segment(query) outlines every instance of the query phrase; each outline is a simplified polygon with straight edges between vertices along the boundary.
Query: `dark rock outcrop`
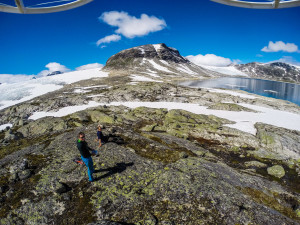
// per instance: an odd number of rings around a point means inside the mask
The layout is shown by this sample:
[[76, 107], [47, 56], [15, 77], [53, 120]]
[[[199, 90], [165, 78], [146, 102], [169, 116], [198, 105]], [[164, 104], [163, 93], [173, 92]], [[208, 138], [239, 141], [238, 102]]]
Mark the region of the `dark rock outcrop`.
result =
[[61, 74], [63, 73], [60, 71], [55, 71], [50, 73], [46, 76], [51, 76]]

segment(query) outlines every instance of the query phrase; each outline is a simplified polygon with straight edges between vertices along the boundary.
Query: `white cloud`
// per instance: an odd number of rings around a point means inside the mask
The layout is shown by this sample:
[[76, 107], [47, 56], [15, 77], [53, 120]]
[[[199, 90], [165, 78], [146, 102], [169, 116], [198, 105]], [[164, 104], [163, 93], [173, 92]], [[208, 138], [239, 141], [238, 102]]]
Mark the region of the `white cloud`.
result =
[[270, 41], [268, 46], [266, 46], [260, 51], [267, 52], [276, 52], [281, 51], [293, 53], [291, 52], [300, 52], [298, 48], [298, 46], [293, 43], [285, 43], [281, 41], [274, 42]]
[[217, 66], [223, 67], [221, 66], [227, 66], [232, 63], [236, 63], [241, 61], [237, 60], [232, 61], [231, 59], [222, 57], [221, 56], [217, 56], [213, 54], [209, 54], [203, 55], [200, 54], [195, 56], [192, 55], [186, 56], [187, 59], [196, 64], [202, 66], [200, 65]]
[[0, 74], [0, 83], [14, 83], [21, 82], [25, 81], [30, 80], [35, 76], [33, 75], [27, 75], [19, 74], [15, 75], [11, 74]]
[[154, 16], [149, 16], [145, 14], [141, 14], [141, 18], [137, 18], [135, 17], [130, 15], [126, 12], [111, 11], [109, 12], [105, 12], [98, 18], [109, 25], [118, 27], [119, 28], [115, 31], [117, 34], [121, 34], [124, 36], [128, 38], [133, 38], [139, 36], [144, 36], [150, 33], [150, 32], [154, 32], [159, 31], [163, 29], [167, 26], [165, 21]]
[[65, 66], [60, 64], [61, 63], [52, 62], [50, 63], [49, 63], [44, 67], [48, 68], [48, 70], [44, 70], [39, 73], [38, 76], [46, 76], [50, 73], [57, 71], [63, 72], [67, 72], [71, 70], [69, 69]]
[[96, 46], [98, 46], [104, 43], [116, 42], [120, 40], [121, 40], [121, 36], [119, 35], [113, 34], [108, 36], [107, 36], [98, 40], [96, 44], [98, 45]]
[[83, 65], [79, 67], [76, 68], [77, 71], [82, 70], [93, 69], [98, 68], [102, 68], [104, 65], [97, 63], [93, 63], [91, 64]]

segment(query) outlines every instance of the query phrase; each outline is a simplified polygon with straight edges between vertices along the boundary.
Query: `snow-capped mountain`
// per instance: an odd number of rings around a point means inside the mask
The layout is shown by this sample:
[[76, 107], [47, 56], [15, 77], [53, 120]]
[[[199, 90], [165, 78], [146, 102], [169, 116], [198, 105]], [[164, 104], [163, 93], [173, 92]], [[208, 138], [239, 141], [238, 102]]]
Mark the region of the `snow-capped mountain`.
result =
[[109, 71], [112, 73], [116, 72], [125, 71], [129, 74], [133, 74], [146, 77], [151, 79], [160, 80], [167, 79], [194, 78], [209, 77], [220, 76], [219, 72], [210, 71], [189, 61], [189, 60], [180, 55], [179, 51], [177, 49], [169, 47], [162, 43], [163, 44], [152, 44], [144, 45], [124, 50], [112, 56], [108, 59], [106, 64], [103, 70]]
[[235, 68], [243, 72], [251, 77], [253, 77], [271, 79], [286, 81], [291, 81], [300, 82], [300, 68], [294, 66], [289, 64], [280, 62], [268, 63], [263, 63], [253, 62], [251, 63], [235, 65]]

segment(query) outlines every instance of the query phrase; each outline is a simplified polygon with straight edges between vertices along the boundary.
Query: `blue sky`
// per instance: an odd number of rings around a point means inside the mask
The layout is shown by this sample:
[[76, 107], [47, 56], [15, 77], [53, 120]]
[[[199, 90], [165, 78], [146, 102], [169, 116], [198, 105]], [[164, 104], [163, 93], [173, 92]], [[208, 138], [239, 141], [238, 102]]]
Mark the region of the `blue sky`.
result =
[[[208, 55], [218, 66], [218, 60], [222, 62], [234, 62], [245, 63], [254, 61], [267, 62], [278, 60], [289, 62], [300, 65], [300, 7], [295, 8], [271, 10], [261, 10], [238, 8], [219, 4], [206, 0], [112, 0], [107, 1], [101, 0], [94, 0], [93, 2], [81, 7], [72, 10], [56, 13], [33, 15], [27, 15], [4, 13], [0, 12], [0, 74], [38, 74], [44, 70], [50, 70], [49, 63], [56, 63], [63, 66], [67, 70], [73, 70], [82, 65], [97, 63], [104, 64], [110, 56], [124, 49], [146, 44], [165, 43], [169, 46], [177, 48], [183, 56], [198, 56], [198, 60], [207, 59]], [[130, 30], [132, 22], [138, 22], [139, 26], [145, 26], [144, 31]], [[114, 21], [114, 16], [110, 11], [114, 11], [121, 18], [125, 18], [123, 22]], [[104, 38], [110, 36], [119, 41], [105, 42], [110, 39]], [[103, 42], [97, 47], [97, 43], [101, 38]], [[140, 19], [143, 13], [145, 20]], [[103, 14], [107, 17], [105, 21]], [[149, 23], [143, 25], [144, 21]], [[48, 69], [44, 66], [48, 65]]]

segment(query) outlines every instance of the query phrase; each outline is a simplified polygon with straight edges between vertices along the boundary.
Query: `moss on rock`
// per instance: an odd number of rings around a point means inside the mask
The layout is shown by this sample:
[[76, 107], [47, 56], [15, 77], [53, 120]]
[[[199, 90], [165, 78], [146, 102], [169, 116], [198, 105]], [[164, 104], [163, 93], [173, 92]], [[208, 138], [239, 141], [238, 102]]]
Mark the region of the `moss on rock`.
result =
[[279, 165], [274, 165], [276, 166], [269, 167], [267, 170], [268, 174], [274, 176], [278, 178], [281, 178], [285, 176], [285, 171], [283, 167]]

